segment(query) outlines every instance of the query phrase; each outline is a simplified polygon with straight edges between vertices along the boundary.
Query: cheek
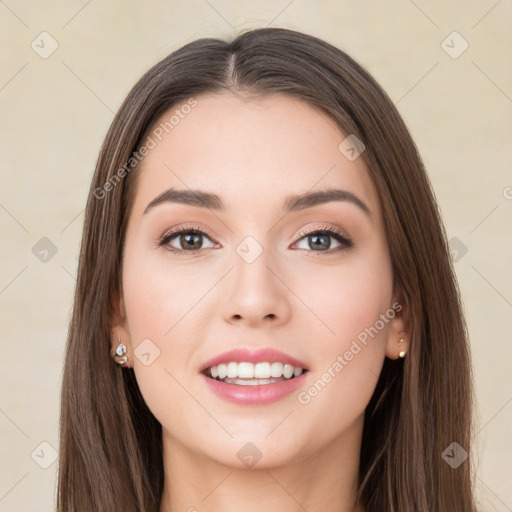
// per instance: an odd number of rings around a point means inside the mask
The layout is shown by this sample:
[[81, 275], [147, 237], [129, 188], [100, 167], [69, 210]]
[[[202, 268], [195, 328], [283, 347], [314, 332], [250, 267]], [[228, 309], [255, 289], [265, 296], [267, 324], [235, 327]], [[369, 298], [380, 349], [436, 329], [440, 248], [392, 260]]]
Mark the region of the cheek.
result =
[[178, 332], [183, 337], [183, 329], [190, 325], [188, 315], [198, 314], [195, 308], [200, 307], [200, 303], [211, 287], [218, 279], [209, 272], [203, 271], [200, 266], [195, 266], [193, 271], [187, 270], [186, 266], [172, 264], [164, 249], [155, 249], [150, 252], [143, 249], [133, 248], [126, 251], [127, 257], [123, 267], [123, 291], [130, 331], [134, 343], [143, 338], [150, 338], [160, 345], [162, 350], [172, 341], [175, 347]]
[[[316, 325], [318, 334], [315, 338], [318, 348], [325, 356], [348, 350], [352, 340], [359, 338], [364, 342], [364, 335], [390, 307], [393, 287], [391, 265], [386, 251], [382, 249], [382, 245], [375, 244], [370, 248], [350, 255], [338, 265], [317, 266], [313, 272], [303, 272], [310, 278], [299, 277], [296, 282], [300, 284], [300, 296], [307, 298], [307, 304], [310, 310], [309, 315], [313, 314], [312, 324]], [[379, 322], [378, 329], [385, 335], [387, 331], [387, 322]]]
[[[313, 341], [315, 357], [314, 374], [308, 388], [296, 396], [301, 412], [307, 417], [325, 418], [322, 424], [327, 439], [347, 427], [363, 413], [374, 391], [385, 356], [385, 343], [389, 323], [395, 314], [391, 308], [392, 290], [392, 276], [391, 267], [385, 252], [376, 251], [375, 246], [372, 251], [360, 255], [350, 263], [317, 271], [308, 288], [308, 303], [322, 321], [312, 320], [319, 327]], [[314, 430], [309, 433], [314, 436]]]
[[158, 249], [150, 252], [146, 248], [128, 247], [123, 267], [123, 294], [132, 347], [134, 371], [138, 385], [148, 407], [162, 425], [172, 425], [174, 429], [185, 431], [190, 427], [181, 415], [178, 419], [175, 413], [176, 407], [188, 410], [187, 422], [191, 417], [199, 426], [204, 420], [204, 413], [190, 395], [184, 389], [186, 378], [191, 370], [190, 365], [197, 347], [197, 337], [193, 331], [194, 322], [190, 321], [193, 315], [197, 315], [196, 307], [211, 285], [212, 277], [195, 275], [194, 279], [180, 267], [171, 265]]
[[[207, 333], [209, 319], [216, 311], [217, 303], [213, 303], [211, 298], [216, 293], [215, 288], [226, 269], [212, 270], [211, 266], [194, 264], [190, 265], [184, 260], [178, 263], [163, 249], [148, 249], [141, 240], [131, 242], [127, 239], [123, 269], [123, 295], [134, 360], [134, 369], [142, 391], [149, 404], [158, 401], [158, 396], [163, 395], [170, 397], [176, 396], [182, 389], [171, 375], [181, 382], [186, 378], [197, 373], [197, 360], [195, 356]], [[146, 366], [147, 359], [155, 361]], [[149, 352], [151, 356], [141, 356]]]

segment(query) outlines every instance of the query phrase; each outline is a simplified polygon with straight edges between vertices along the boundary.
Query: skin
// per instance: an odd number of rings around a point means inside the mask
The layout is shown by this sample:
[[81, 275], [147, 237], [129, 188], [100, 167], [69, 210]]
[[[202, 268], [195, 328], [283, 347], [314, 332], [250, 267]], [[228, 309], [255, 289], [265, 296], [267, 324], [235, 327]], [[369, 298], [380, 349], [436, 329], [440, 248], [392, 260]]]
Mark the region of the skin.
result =
[[[226, 402], [214, 395], [199, 376], [199, 366], [209, 359], [234, 347], [275, 347], [306, 363], [311, 370], [299, 392], [308, 389], [349, 349], [353, 340], [402, 298], [393, 294], [393, 276], [378, 197], [361, 158], [350, 162], [337, 148], [346, 136], [330, 118], [300, 100], [279, 94], [257, 99], [226, 93], [196, 96], [198, 103], [143, 160], [126, 234], [122, 272], [123, 283], [112, 324], [112, 348], [116, 349], [120, 335], [144, 398], [163, 428], [165, 487], [160, 512], [300, 511], [318, 512], [363, 511], [355, 500], [364, 411], [374, 391], [385, 357], [396, 359], [400, 351], [409, 348], [405, 305], [306, 406], [298, 402], [296, 392], [268, 405], [237, 405]], [[349, 201], [334, 201], [285, 215], [281, 205], [286, 196], [332, 187], [351, 191], [370, 208], [371, 217]], [[168, 188], [199, 189], [217, 194], [227, 206], [225, 212], [175, 203], [163, 203], [143, 214], [148, 203]], [[158, 239], [174, 227], [191, 224], [206, 232], [200, 254], [191, 255], [179, 234], [169, 243], [184, 255], [180, 256], [158, 246]], [[315, 237], [299, 236], [304, 228], [340, 227], [355, 244], [346, 251], [334, 252], [343, 244], [330, 237], [331, 247], [314, 250]], [[249, 234], [259, 243], [263, 252], [253, 263], [247, 263], [235, 250]], [[263, 457], [250, 469], [236, 455], [248, 441], [257, 447]], [[157, 358], [148, 366], [133, 353], [146, 338], [145, 350]], [[167, 112], [154, 126], [170, 116]]]

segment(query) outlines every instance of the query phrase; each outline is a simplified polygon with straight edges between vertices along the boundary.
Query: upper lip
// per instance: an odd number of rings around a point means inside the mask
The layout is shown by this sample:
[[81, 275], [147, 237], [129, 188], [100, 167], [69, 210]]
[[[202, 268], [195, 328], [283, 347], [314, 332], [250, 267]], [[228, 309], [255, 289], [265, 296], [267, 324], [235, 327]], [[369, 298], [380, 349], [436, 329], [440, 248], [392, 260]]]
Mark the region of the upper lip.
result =
[[223, 353], [207, 361], [200, 367], [199, 372], [202, 372], [208, 368], [224, 363], [235, 362], [250, 362], [254, 363], [263, 362], [280, 362], [285, 364], [289, 364], [297, 368], [301, 368], [306, 370], [310, 369], [303, 362], [281, 351], [271, 348], [261, 348], [257, 350], [250, 350], [246, 348], [238, 348]]

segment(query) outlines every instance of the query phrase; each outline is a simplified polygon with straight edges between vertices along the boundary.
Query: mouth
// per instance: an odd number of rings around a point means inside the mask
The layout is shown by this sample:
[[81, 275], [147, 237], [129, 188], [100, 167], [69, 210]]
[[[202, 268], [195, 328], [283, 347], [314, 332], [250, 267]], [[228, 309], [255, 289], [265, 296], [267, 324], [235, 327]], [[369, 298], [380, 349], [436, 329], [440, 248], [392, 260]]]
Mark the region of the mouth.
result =
[[310, 368], [303, 362], [283, 352], [270, 347], [260, 348], [254, 351], [244, 347], [240, 347], [221, 354], [206, 362], [199, 368], [199, 373], [207, 387], [212, 393], [223, 400], [237, 405], [260, 406], [273, 403], [286, 398], [309, 381]]
[[232, 384], [242, 386], [258, 386], [293, 380], [309, 371], [308, 369], [277, 361], [270, 362], [264, 361], [255, 363], [242, 361], [242, 362], [231, 361], [227, 363], [222, 363], [205, 368], [201, 373], [210, 379], [227, 384]]

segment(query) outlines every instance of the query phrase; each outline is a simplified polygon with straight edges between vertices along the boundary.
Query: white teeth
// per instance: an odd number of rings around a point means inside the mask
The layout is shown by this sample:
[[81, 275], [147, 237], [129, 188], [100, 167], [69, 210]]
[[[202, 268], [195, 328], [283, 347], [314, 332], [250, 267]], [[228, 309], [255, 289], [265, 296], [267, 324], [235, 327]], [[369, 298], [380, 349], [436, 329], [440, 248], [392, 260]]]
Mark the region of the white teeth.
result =
[[254, 378], [255, 376], [255, 367], [252, 363], [248, 363], [242, 362], [243, 363], [238, 363], [237, 368], [237, 376], [240, 378]]
[[283, 375], [288, 379], [292, 377], [294, 372], [294, 367], [290, 365], [284, 365], [283, 370]]
[[[228, 379], [266, 379], [279, 378], [283, 376], [287, 379], [301, 375], [304, 369], [287, 364], [278, 362], [260, 362], [255, 364], [248, 362], [230, 362], [228, 363], [222, 363], [216, 366], [210, 368], [212, 378], [218, 378], [219, 380]], [[258, 382], [254, 380], [255, 384]]]
[[262, 379], [266, 379], [270, 377], [271, 375], [270, 367], [270, 363], [266, 362], [262, 362], [254, 364], [254, 377], [257, 378]]
[[283, 364], [279, 362], [272, 362], [270, 366], [270, 373], [271, 377], [279, 377], [283, 375]]
[[229, 362], [227, 366], [227, 377], [230, 378], [234, 378], [238, 376], [238, 364], [235, 362]]
[[220, 379], [224, 379], [227, 375], [227, 365], [225, 364], [219, 364], [217, 368], [218, 368], [218, 378]]

